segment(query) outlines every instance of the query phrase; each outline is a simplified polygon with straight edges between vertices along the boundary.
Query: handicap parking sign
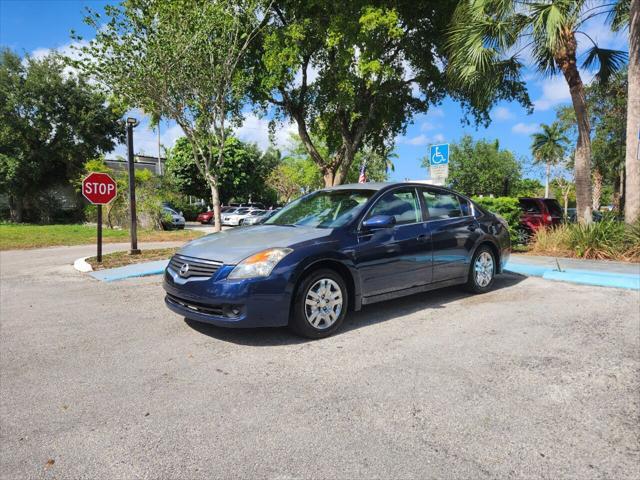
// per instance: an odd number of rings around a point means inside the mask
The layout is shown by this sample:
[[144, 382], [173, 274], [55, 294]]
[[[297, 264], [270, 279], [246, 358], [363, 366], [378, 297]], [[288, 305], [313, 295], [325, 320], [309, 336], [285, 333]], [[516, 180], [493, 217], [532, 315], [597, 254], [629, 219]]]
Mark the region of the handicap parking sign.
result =
[[448, 165], [449, 161], [449, 144], [440, 144], [438, 145], [431, 145], [430, 150], [430, 166], [443, 165]]

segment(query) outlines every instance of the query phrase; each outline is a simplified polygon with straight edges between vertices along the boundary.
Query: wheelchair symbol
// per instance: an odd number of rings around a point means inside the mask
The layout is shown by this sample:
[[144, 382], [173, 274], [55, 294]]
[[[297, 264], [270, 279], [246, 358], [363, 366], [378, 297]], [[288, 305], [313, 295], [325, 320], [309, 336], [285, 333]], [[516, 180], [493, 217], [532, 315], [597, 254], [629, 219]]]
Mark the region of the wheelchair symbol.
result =
[[435, 147], [434, 146], [435, 153], [432, 155], [431, 160], [431, 164], [434, 165], [444, 164], [448, 163], [448, 159], [439, 151], [439, 146]]

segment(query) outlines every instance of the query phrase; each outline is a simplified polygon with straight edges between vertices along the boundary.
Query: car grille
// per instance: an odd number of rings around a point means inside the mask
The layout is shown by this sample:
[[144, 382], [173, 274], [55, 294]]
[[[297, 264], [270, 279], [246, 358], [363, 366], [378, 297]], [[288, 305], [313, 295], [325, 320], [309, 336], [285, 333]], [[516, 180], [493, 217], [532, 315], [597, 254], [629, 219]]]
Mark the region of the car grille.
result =
[[197, 277], [210, 277], [214, 275], [223, 264], [222, 262], [201, 259], [175, 254], [170, 261], [168, 267], [184, 278]]
[[211, 315], [220, 316], [224, 316], [223, 307], [220, 305], [206, 305], [193, 302], [182, 299], [170, 294], [167, 294], [167, 299], [171, 302], [178, 305], [185, 307], [196, 312]]

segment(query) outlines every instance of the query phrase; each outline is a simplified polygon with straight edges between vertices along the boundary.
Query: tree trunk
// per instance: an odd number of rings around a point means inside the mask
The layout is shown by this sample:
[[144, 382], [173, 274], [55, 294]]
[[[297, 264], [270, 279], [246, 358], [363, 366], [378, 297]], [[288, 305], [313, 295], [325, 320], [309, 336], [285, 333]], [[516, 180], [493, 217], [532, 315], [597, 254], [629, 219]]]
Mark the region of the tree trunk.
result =
[[592, 210], [599, 210], [601, 201], [603, 180], [603, 176], [599, 169], [595, 167], [593, 174], [593, 179], [592, 202]]
[[326, 188], [334, 186], [335, 174], [335, 173], [330, 167], [326, 167], [323, 172], [323, 176], [325, 187]]
[[10, 217], [13, 222], [20, 223], [23, 221], [23, 217], [24, 205], [22, 197], [16, 197], [12, 195], [9, 198]]
[[546, 168], [545, 189], [545, 198], [550, 198], [550, 171], [551, 167], [550, 162], [546, 162]]
[[629, 36], [628, 96], [626, 142], [626, 159], [625, 163], [626, 177], [624, 196], [625, 219], [626, 223], [633, 223], [640, 218], [640, 147], [639, 143], [640, 131], [640, 0], [631, 0], [630, 13]]
[[221, 211], [219, 193], [218, 189], [217, 178], [210, 174], [207, 177], [207, 181], [209, 184], [211, 192], [212, 204], [214, 215], [214, 232], [221, 232]]
[[555, 55], [556, 63], [562, 72], [569, 87], [573, 106], [576, 115], [578, 134], [577, 144], [575, 150], [574, 175], [576, 192], [577, 218], [580, 223], [590, 223], [592, 219], [591, 206], [592, 202], [591, 187], [591, 150], [589, 117], [585, 97], [584, 86], [579, 73], [576, 62], [576, 50], [577, 44], [574, 32], [568, 31], [563, 33], [564, 39], [564, 45]]
[[565, 192], [567, 193], [563, 193], [564, 211], [564, 216], [565, 222], [568, 217], [568, 211], [569, 195], [569, 191]]

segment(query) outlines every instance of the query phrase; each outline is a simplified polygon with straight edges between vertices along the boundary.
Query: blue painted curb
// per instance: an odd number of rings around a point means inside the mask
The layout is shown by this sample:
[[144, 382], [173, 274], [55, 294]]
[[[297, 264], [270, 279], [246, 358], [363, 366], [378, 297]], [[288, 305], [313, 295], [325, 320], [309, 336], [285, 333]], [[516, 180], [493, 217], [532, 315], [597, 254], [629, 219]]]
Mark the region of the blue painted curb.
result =
[[568, 269], [562, 271], [558, 271], [548, 267], [543, 266], [519, 263], [507, 263], [506, 270], [528, 276], [538, 276], [550, 280], [597, 286], [627, 289], [640, 290], [640, 275], [599, 271]]
[[130, 278], [161, 274], [163, 273], [168, 263], [168, 260], [160, 260], [157, 261], [141, 263], [110, 269], [101, 270], [89, 273], [91, 276], [101, 281], [110, 282]]

